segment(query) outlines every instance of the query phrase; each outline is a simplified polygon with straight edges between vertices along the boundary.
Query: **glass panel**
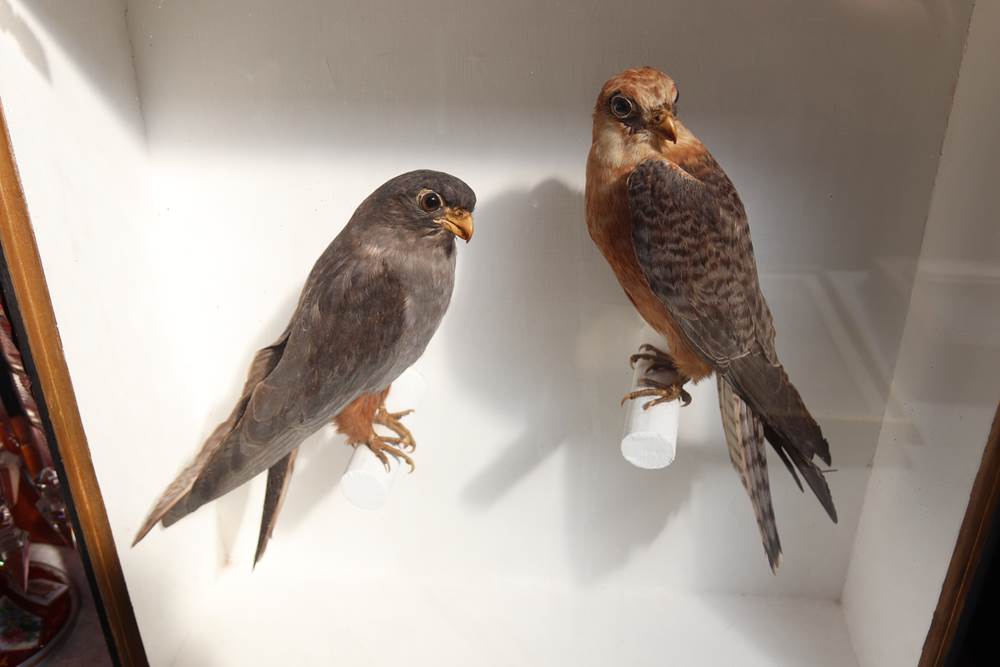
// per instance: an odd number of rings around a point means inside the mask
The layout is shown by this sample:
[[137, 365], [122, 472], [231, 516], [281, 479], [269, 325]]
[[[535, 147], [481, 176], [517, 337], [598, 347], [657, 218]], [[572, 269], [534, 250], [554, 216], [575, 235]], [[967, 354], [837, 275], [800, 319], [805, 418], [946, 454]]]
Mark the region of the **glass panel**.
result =
[[[916, 663], [996, 402], [998, 243], [984, 175], [996, 172], [992, 122], [974, 112], [1000, 107], [977, 63], [997, 56], [984, 3], [911, 1], [633, 3], [273, 2], [261, 0], [99, 2], [89, 8], [0, 0], [0, 86], [76, 394], [146, 651], [154, 664], [607, 664], [876, 665]], [[641, 409], [646, 400], [683, 398], [664, 358], [635, 359], [661, 386], [635, 375], [629, 360], [644, 340], [672, 354], [690, 399]], [[828, 483], [838, 522], [788, 474], [782, 455], [820, 491]], [[221, 423], [217, 447], [148, 514]], [[377, 190], [395, 176], [417, 169], [442, 170], [468, 184], [426, 174]], [[623, 69], [647, 64], [669, 75], [635, 73], [601, 88]], [[159, 518], [172, 525], [128, 546]], [[827, 464], [812, 416], [830, 445]], [[929, 483], [946, 489], [920, 502]]]

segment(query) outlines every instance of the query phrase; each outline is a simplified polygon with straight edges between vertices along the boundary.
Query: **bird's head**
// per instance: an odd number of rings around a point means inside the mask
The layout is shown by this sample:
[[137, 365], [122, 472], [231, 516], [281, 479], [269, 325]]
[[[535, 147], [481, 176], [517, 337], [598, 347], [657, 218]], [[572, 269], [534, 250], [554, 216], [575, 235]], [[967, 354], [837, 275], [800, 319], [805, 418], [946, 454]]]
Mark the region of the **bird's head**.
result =
[[593, 121], [593, 139], [595, 144], [605, 144], [608, 150], [630, 151], [652, 148], [658, 151], [669, 151], [672, 145], [676, 145], [684, 130], [677, 117], [678, 90], [673, 80], [665, 74], [651, 67], [642, 67], [625, 71], [611, 78], [603, 85], [595, 107]]
[[397, 231], [406, 230], [416, 238], [431, 237], [451, 240], [454, 235], [468, 242], [474, 231], [472, 214], [476, 201], [475, 193], [465, 182], [447, 173], [429, 170], [418, 170], [405, 173], [390, 180], [377, 189], [370, 198], [370, 202], [378, 205], [378, 209], [385, 213], [380, 217], [380, 223], [392, 225]]

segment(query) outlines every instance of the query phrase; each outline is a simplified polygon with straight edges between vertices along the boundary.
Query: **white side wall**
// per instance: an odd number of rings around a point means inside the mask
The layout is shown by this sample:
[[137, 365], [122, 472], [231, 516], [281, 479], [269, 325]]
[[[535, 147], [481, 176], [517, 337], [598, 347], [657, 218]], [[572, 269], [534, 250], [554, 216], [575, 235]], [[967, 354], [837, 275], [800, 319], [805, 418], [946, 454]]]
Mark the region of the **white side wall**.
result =
[[1000, 56], [1000, 3], [981, 1], [976, 4], [949, 124], [901, 350], [892, 389], [892, 402], [901, 406], [903, 419], [886, 423], [881, 433], [844, 594], [844, 606], [856, 652], [863, 667], [900, 667], [916, 665], [933, 614], [1000, 395], [1000, 220], [995, 203], [997, 176], [1000, 170], [1000, 89], [995, 68]]

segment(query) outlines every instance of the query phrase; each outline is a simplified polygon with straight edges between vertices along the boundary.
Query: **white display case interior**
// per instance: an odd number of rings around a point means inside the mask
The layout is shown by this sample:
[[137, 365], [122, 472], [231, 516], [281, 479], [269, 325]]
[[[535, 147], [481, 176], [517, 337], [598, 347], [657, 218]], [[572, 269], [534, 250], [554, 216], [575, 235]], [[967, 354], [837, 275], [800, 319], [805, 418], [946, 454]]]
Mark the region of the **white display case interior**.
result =
[[[481, 665], [913, 665], [918, 661], [1000, 393], [1000, 233], [991, 204], [1000, 151], [1000, 98], [990, 64], [1000, 56], [1000, 6], [983, 1], [896, 0], [537, 3], [130, 0], [0, 0], [0, 92], [89, 445], [147, 656], [152, 665], [344, 664]], [[582, 196], [592, 108], [601, 82], [627, 66], [663, 68], [679, 83], [681, 114], [727, 170], [747, 206], [765, 295], [775, 316], [779, 354], [831, 443], [835, 471], [827, 475], [841, 519], [835, 526], [772, 456], [771, 483], [785, 561], [771, 575], [749, 504], [725, 449], [713, 380], [690, 387], [693, 403], [681, 411], [676, 460], [663, 470], [640, 470], [621, 459], [622, 395], [628, 389], [641, 323], [585, 231]], [[134, 548], [127, 546], [152, 503], [232, 406], [253, 353], [281, 333], [309, 268], [364, 196], [390, 177], [415, 167], [451, 171], [477, 190], [476, 236], [459, 250], [456, 290], [449, 313], [417, 368], [427, 384], [421, 408], [407, 420], [418, 441], [416, 473], [399, 476], [383, 509], [356, 509], [336, 489], [351, 451], [330, 431], [304, 445], [268, 554], [251, 570], [264, 485], [261, 478]]]

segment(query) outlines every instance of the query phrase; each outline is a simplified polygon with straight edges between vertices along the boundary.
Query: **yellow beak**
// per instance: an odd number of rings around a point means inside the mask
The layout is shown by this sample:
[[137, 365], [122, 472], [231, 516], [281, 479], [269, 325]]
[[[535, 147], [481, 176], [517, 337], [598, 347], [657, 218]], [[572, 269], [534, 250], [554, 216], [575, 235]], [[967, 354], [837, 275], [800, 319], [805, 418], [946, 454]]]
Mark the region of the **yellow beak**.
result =
[[673, 115], [666, 111], [657, 111], [652, 118], [653, 124], [651, 129], [657, 134], [663, 138], [675, 143], [677, 142], [677, 136], [676, 127]]
[[459, 208], [451, 208], [449, 207], [445, 209], [445, 215], [441, 218], [437, 219], [436, 222], [446, 229], [446, 230], [468, 242], [473, 236], [474, 228], [473, 217], [469, 211]]

